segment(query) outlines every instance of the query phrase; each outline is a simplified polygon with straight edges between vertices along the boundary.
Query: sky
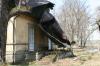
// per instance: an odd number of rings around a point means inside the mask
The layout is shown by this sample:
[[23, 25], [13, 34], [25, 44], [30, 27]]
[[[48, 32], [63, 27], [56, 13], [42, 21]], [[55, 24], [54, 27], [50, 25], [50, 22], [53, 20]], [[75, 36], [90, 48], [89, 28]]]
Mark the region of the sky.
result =
[[[96, 14], [96, 9], [99, 5], [100, 7], [100, 0], [87, 0], [88, 6], [89, 4], [89, 8], [91, 12], [91, 13]], [[55, 8], [58, 13], [58, 11], [59, 9], [63, 3], [62, 2], [63, 0], [50, 0], [52, 3], [54, 1], [55, 5]], [[91, 36], [91, 40], [100, 40], [100, 34], [99, 30], [96, 30]]]
[[[92, 12], [95, 14], [96, 14], [96, 10], [99, 5], [100, 7], [100, 0], [88, 0], [88, 3]], [[92, 39], [90, 40], [100, 40], [100, 31], [98, 30], [96, 30], [91, 36]]]
[[93, 10], [91, 11], [95, 11], [98, 6], [100, 6], [100, 0], [88, 0], [88, 2], [90, 6], [90, 8]]
[[[100, 6], [100, 0], [87, 0], [88, 3], [90, 8], [94, 13], [95, 11], [98, 6]], [[48, 0], [55, 3], [55, 8], [58, 9], [59, 9], [59, 6], [60, 8], [63, 3], [61, 2], [64, 0]]]

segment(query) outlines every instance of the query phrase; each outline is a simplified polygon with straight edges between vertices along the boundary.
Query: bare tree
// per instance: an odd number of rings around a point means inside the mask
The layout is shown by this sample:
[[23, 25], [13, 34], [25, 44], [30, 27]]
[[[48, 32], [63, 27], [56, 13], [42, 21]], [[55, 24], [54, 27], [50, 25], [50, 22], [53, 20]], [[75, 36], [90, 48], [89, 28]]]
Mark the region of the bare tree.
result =
[[67, 35], [68, 36], [69, 36], [70, 41], [75, 41], [79, 44], [81, 45], [79, 46], [85, 46], [86, 42], [89, 37], [91, 33], [93, 33], [94, 30], [90, 30], [93, 28], [89, 29], [89, 28], [91, 25], [91, 20], [90, 22], [91, 16], [90, 17], [88, 9], [89, 7], [87, 5], [87, 0], [65, 0], [63, 1], [64, 5], [62, 7], [62, 11], [58, 18], [59, 18], [59, 21], [63, 22], [61, 24], [65, 31]]

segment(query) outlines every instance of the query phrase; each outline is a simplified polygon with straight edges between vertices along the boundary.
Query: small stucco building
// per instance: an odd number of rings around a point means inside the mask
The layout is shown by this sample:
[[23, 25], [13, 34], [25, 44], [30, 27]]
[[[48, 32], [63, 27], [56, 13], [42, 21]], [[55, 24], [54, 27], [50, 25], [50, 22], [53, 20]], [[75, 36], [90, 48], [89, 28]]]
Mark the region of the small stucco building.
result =
[[11, 17], [8, 23], [7, 31], [7, 35], [6, 50], [6, 61], [11, 62], [16, 61], [20, 61], [25, 59], [25, 55], [26, 51], [32, 52], [37, 51], [44, 49], [48, 49], [48, 39], [40, 29], [35, 23], [36, 23], [36, 20], [28, 16], [24, 15], [18, 15], [20, 16], [15, 16]]
[[31, 0], [23, 2], [25, 0], [20, 0], [18, 4], [16, 3], [14, 3], [18, 5], [14, 7], [11, 11], [7, 27], [7, 36], [6, 45], [5, 50], [6, 48], [5, 55], [5, 61], [8, 62], [19, 62], [25, 60], [30, 59], [34, 60], [33, 59], [37, 60], [43, 56], [43, 53], [40, 52], [50, 49], [52, 49], [52, 42], [53, 42], [60, 47], [67, 47], [69, 45], [70, 47], [70, 42], [67, 38], [67, 37], [64, 33], [59, 24], [52, 14], [50, 13], [50, 9], [52, 9], [54, 5], [54, 4], [48, 1], [45, 1], [43, 2], [39, 0], [41, 2], [37, 2], [37, 0]]

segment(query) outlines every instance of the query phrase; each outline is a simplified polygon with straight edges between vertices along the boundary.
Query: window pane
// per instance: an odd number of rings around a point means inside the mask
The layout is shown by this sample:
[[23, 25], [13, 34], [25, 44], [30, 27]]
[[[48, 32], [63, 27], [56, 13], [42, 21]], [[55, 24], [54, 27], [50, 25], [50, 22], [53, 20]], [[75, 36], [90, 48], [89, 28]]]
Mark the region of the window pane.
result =
[[29, 36], [28, 41], [29, 39], [29, 51], [34, 51], [34, 28], [31, 26], [33, 25], [29, 25], [28, 31], [29, 30], [28, 32]]

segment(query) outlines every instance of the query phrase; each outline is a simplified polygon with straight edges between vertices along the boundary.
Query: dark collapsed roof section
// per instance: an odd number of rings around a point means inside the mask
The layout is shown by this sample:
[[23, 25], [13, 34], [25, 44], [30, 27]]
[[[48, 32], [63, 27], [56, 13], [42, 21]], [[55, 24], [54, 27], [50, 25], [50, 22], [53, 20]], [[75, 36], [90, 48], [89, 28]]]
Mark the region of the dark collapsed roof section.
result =
[[47, 34], [49, 38], [53, 41], [57, 43], [57, 45], [65, 47], [63, 46], [67, 46], [65, 45], [68, 44], [70, 45], [70, 41], [66, 38], [66, 40], [63, 36], [63, 32], [64, 33], [56, 20], [52, 14], [50, 14], [48, 9], [53, 8], [54, 4], [48, 1], [41, 2], [43, 1], [35, 2], [38, 0], [29, 0], [28, 2], [23, 4], [22, 2], [20, 9], [16, 10], [16, 7], [14, 11], [14, 12], [9, 15], [12, 15], [13, 16], [17, 14], [30, 14], [30, 15], [35, 17], [38, 18], [39, 18], [39, 26], [41, 29], [42, 30], [46, 33], [44, 34]]
[[[66, 43], [70, 45], [70, 41], [67, 39], [67, 36], [65, 36], [66, 38], [64, 38], [64, 34], [64, 33], [56, 19], [55, 19], [53, 15], [46, 11], [45, 11], [42, 16], [41, 20], [40, 21], [41, 27], [39, 28], [43, 28], [42, 29], [48, 36], [53, 42], [57, 43], [57, 45], [61, 47], [62, 45], [63, 47], [66, 46]], [[49, 36], [48, 34], [49, 32]], [[65, 43], [65, 44], [64, 45], [64, 43]]]

